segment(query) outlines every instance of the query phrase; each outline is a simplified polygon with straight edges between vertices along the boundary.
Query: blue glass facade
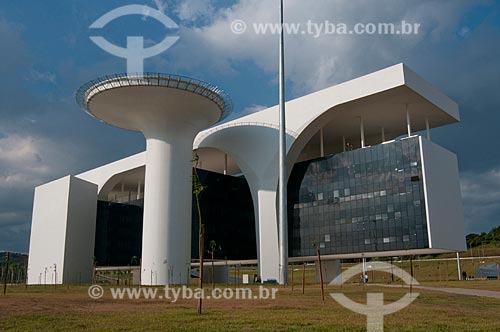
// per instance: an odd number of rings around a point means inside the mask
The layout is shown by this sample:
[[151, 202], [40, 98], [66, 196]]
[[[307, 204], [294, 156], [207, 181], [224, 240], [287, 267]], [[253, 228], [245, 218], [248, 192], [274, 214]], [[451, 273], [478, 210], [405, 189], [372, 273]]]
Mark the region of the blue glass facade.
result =
[[[217, 259], [254, 259], [257, 255], [253, 204], [250, 191], [245, 179], [202, 170], [198, 170], [199, 177], [206, 189], [200, 196], [200, 206], [205, 227], [205, 242], [206, 250], [213, 239], [221, 248], [213, 255]], [[142, 257], [143, 199], [125, 204], [99, 201], [97, 208], [96, 231], [94, 254], [99, 266], [124, 266], [130, 263], [132, 256]], [[198, 233], [199, 223], [197, 206], [193, 194], [192, 215], [192, 237], [191, 246], [192, 258], [198, 258]]]
[[345, 152], [324, 158], [297, 163], [293, 169], [288, 182], [289, 255], [294, 257], [315, 255], [314, 244], [320, 247], [322, 254], [343, 254], [428, 248], [428, 240], [419, 137], [413, 137], [371, 147]]

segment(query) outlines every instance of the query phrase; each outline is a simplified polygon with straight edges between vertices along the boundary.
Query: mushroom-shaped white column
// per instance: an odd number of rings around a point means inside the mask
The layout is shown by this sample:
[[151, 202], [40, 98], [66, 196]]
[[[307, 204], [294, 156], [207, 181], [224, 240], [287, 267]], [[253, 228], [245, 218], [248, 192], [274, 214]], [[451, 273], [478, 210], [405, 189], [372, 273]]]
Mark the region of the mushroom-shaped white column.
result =
[[179, 76], [159, 74], [146, 74], [139, 77], [118, 75], [90, 82], [79, 90], [77, 98], [91, 115], [109, 124], [126, 129], [142, 132], [146, 139], [146, 173], [145, 178], [141, 284], [147, 285], [185, 284], [189, 282], [191, 253], [192, 149], [195, 136], [202, 130], [222, 119], [232, 110], [232, 104], [228, 96], [221, 90], [207, 83]]

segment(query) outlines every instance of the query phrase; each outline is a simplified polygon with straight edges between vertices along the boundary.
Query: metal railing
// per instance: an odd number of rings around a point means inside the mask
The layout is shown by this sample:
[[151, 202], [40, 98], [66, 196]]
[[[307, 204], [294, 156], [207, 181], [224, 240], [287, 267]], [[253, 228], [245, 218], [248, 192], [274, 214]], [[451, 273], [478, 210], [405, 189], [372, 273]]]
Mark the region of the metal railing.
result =
[[221, 120], [227, 117], [233, 111], [233, 102], [227, 93], [223, 90], [212, 84], [195, 79], [178, 75], [159, 73], [147, 73], [141, 74], [119, 74], [109, 75], [87, 82], [79, 88], [76, 94], [76, 101], [82, 108], [89, 112], [88, 105], [91, 99], [97, 94], [101, 92], [117, 88], [136, 86], [159, 86], [188, 91], [200, 95], [209, 99], [215, 103], [221, 111]]

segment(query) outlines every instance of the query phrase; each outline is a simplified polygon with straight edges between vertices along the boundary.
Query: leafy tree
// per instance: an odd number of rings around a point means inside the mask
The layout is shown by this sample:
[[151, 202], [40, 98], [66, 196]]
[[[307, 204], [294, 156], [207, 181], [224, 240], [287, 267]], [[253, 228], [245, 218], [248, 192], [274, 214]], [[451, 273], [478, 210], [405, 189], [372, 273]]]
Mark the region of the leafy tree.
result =
[[483, 244], [489, 244], [497, 246], [500, 246], [500, 225], [499, 227], [493, 228], [490, 232], [486, 233], [487, 232], [483, 232], [480, 234], [472, 233], [467, 235], [466, 238], [468, 248], [469, 247], [477, 247], [482, 245]]

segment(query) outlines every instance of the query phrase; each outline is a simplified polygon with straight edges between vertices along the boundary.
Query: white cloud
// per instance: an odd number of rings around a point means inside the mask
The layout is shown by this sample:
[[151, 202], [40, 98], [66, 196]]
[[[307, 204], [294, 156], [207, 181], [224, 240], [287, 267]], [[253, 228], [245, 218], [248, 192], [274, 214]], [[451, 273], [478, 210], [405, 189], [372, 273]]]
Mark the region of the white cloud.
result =
[[13, 189], [19, 190], [26, 189], [32, 190], [33, 187], [52, 179], [61, 174], [63, 168], [67, 165], [72, 163], [70, 149], [64, 142], [56, 142], [40, 136], [23, 136], [16, 134], [7, 134], [7, 135], [0, 139], [0, 189], [4, 190]]
[[6, 132], [5, 128], [0, 138], [0, 249], [26, 250], [29, 236], [34, 187], [60, 177], [67, 172], [68, 166], [75, 165], [78, 161], [71, 143], [63, 140], [57, 141], [37, 135], [28, 135]]
[[231, 114], [228, 118], [227, 121], [230, 121], [231, 119], [247, 115], [260, 111], [270, 107], [269, 106], [254, 104], [251, 105], [236, 113]]
[[269, 106], [262, 105], [258, 105], [254, 104], [246, 108], [242, 111], [242, 113], [247, 114], [249, 114], [257, 112], [265, 109], [269, 107]]
[[[300, 1], [286, 1], [285, 21], [304, 24], [309, 20], [320, 23], [326, 20], [337, 23], [344, 23], [351, 27], [358, 22], [367, 23], [391, 22], [396, 24], [404, 20], [408, 22], [421, 24], [420, 34], [408, 36], [392, 35], [321, 35], [318, 39], [306, 34], [290, 35], [286, 36], [287, 65], [287, 76], [297, 93], [305, 93], [317, 90], [388, 65], [400, 62], [404, 56], [409, 54], [423, 42], [437, 43], [444, 38], [450, 39], [450, 34], [456, 28], [467, 1], [369, 1], [330, 0]], [[263, 35], [254, 34], [252, 26], [255, 23], [277, 22], [278, 13], [277, 3], [266, 0], [241, 0], [229, 9], [222, 9], [212, 14], [212, 19], [203, 27], [184, 27], [181, 31], [181, 41], [178, 46], [170, 51], [168, 56], [174, 55], [170, 65], [176, 69], [194, 70], [208, 67], [212, 70], [231, 72], [242, 62], [250, 61], [266, 72], [277, 72], [278, 36], [269, 34]], [[206, 12], [210, 13], [210, 2], [190, 0], [184, 0], [177, 8], [179, 15], [183, 20], [196, 19], [200, 13]], [[245, 20], [248, 28], [246, 33], [238, 35], [231, 32], [231, 23], [235, 20]]]
[[165, 12], [167, 9], [168, 8], [167, 3], [161, 0], [153, 0], [153, 2], [157, 8], [160, 12], [165, 13]]
[[211, 18], [213, 14], [214, 16], [215, 10], [212, 0], [181, 0], [175, 9], [175, 12], [181, 21], [192, 22], [202, 19], [206, 19]]

